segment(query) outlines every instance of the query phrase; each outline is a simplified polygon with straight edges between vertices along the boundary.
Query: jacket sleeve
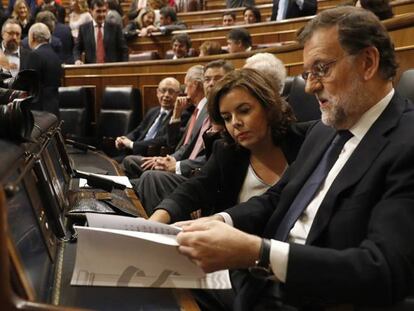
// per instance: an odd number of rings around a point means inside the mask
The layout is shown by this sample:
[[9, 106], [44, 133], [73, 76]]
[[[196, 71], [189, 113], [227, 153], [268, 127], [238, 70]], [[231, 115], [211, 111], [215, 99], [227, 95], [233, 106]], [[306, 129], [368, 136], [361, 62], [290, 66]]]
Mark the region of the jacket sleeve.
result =
[[177, 221], [189, 219], [192, 212], [197, 210], [206, 208], [214, 202], [219, 188], [219, 184], [220, 166], [218, 161], [220, 161], [220, 152], [219, 147], [215, 144], [212, 155], [207, 162], [202, 168], [200, 174], [193, 177], [181, 185], [167, 198], [162, 201], [155, 209], [164, 209], [169, 213], [172, 223]]

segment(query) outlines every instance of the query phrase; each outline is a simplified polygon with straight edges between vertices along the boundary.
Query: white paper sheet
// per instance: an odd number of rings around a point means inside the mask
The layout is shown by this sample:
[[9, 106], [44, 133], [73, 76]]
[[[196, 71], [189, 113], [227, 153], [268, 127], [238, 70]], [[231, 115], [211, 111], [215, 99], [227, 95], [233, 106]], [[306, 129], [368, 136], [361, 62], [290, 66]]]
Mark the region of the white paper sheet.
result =
[[[119, 184], [123, 185], [128, 188], [133, 188], [132, 184], [131, 184], [129, 179], [127, 176], [123, 176], [109, 175], [98, 174], [77, 170], [78, 172], [83, 174], [95, 176], [106, 179], [110, 180]], [[89, 187], [88, 183], [87, 185], [87, 180], [83, 178], [79, 178], [79, 186], [80, 188]]]
[[194, 263], [178, 252], [178, 246], [174, 235], [99, 228], [75, 227], [78, 233], [78, 238], [76, 259], [71, 285], [94, 286], [156, 287], [175, 288], [196, 288], [227, 289], [231, 287], [228, 271], [220, 271], [210, 274], [206, 274]]

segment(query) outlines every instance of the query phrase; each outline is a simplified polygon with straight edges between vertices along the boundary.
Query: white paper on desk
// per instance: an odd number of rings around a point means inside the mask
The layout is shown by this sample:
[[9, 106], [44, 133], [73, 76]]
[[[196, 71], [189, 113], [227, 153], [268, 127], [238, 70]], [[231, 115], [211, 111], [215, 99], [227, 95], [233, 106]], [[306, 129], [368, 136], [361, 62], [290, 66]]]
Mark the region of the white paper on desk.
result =
[[[131, 184], [129, 179], [127, 176], [107, 175], [91, 173], [78, 170], [79, 173], [83, 173], [83, 174], [95, 176], [106, 179], [110, 180], [119, 184], [123, 185], [128, 188], [133, 188], [132, 184]], [[87, 185], [87, 180], [83, 178], [79, 178], [79, 186], [80, 188], [89, 187], [89, 185]]]
[[159, 234], [111, 229], [80, 227], [75, 227], [78, 233], [77, 252], [75, 266], [70, 285], [97, 286], [140, 287], [185, 288], [196, 288], [227, 289], [232, 287], [227, 271], [221, 271], [207, 275], [189, 259], [178, 252], [175, 236]]
[[94, 213], [85, 213], [89, 227], [100, 228], [114, 229], [123, 230], [144, 232], [164, 234], [169, 235], [175, 235], [183, 230], [179, 227], [173, 225], [169, 225], [153, 221], [147, 220], [143, 218], [138, 218], [115, 215], [109, 215]]

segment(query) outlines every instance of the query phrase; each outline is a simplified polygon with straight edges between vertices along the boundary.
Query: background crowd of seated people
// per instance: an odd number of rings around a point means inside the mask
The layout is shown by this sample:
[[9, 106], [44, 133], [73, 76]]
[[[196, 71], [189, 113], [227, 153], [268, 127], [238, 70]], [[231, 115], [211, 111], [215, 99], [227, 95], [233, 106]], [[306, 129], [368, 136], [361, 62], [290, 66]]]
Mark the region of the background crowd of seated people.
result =
[[219, 80], [227, 73], [234, 69], [231, 63], [221, 60], [209, 62], [204, 68], [201, 66], [194, 66], [189, 69], [185, 78], [185, 82], [188, 99], [182, 97], [182, 102], [177, 100], [177, 106], [185, 105], [188, 100], [196, 107], [192, 115], [177, 147], [175, 152], [169, 156], [163, 157], [153, 157], [146, 160], [141, 166], [147, 169], [140, 177], [135, 188], [146, 210], [150, 214], [155, 206], [165, 197], [170, 193], [180, 184], [194, 174], [206, 162], [205, 147], [203, 139], [203, 134], [208, 131], [212, 125], [207, 110], [207, 97]]
[[225, 127], [225, 133], [226, 139], [216, 141], [211, 156], [198, 174], [179, 186], [176, 190], [156, 207], [151, 219], [164, 222], [172, 222], [189, 219], [192, 212], [201, 209], [201, 215], [208, 215], [219, 212], [236, 204], [246, 201], [252, 196], [262, 194], [279, 180], [285, 170], [287, 165], [294, 160], [304, 135], [301, 131], [295, 130], [293, 112], [280, 95], [273, 78], [253, 69], [247, 68], [227, 74], [210, 94], [208, 104], [209, 113], [213, 121]]
[[[157, 92], [158, 106], [150, 109], [136, 128], [125, 136], [118, 137], [115, 141], [115, 147], [120, 150], [124, 150], [133, 155], [135, 161], [140, 163], [142, 158], [149, 155], [149, 148], [151, 148], [152, 152], [159, 151], [162, 146], [174, 147], [178, 141], [179, 135], [172, 135], [169, 131], [170, 124], [174, 117], [177, 121], [179, 119], [177, 130], [185, 127], [191, 113], [184, 110], [180, 117], [174, 116], [173, 112], [180, 90], [180, 84], [175, 78], [169, 77], [162, 80], [158, 85]], [[127, 167], [126, 173], [133, 171], [129, 168], [130, 156], [128, 156], [123, 163], [126, 153], [116, 159]]]

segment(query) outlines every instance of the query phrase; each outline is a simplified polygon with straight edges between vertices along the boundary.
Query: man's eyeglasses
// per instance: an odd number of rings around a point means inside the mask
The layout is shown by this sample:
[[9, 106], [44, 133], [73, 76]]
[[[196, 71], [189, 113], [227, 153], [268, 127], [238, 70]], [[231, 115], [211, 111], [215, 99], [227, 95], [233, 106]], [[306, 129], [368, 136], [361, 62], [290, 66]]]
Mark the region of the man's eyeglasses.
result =
[[311, 70], [307, 71], [305, 71], [301, 74], [303, 79], [306, 81], [308, 80], [309, 76], [311, 76], [318, 80], [325, 78], [330, 72], [330, 68], [339, 60], [335, 60], [325, 63], [319, 63], [312, 66]]
[[179, 93], [179, 91], [174, 89], [168, 88], [160, 88], [156, 89], [162, 94], [164, 94], [168, 93], [174, 95], [178, 93]]
[[18, 37], [22, 35], [21, 34], [20, 32], [10, 31], [6, 31], [5, 34], [6, 32], [9, 36], [13, 36], [14, 35]]

